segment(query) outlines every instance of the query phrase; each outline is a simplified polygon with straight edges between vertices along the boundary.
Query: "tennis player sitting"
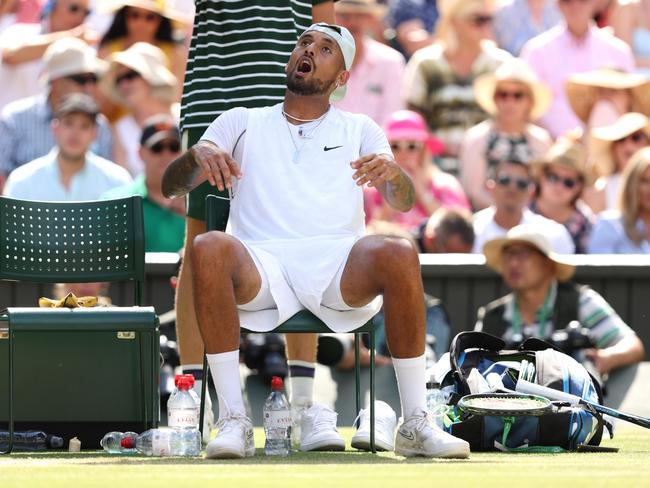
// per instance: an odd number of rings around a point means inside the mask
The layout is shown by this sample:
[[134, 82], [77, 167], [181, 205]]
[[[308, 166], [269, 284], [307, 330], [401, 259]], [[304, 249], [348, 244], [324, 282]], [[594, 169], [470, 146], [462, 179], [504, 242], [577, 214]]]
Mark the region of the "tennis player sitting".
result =
[[[286, 67], [288, 87], [284, 102], [268, 108], [248, 109], [238, 108], [225, 112], [212, 123], [201, 140], [171, 164], [162, 182], [165, 196], [181, 196], [205, 180], [232, 191], [229, 233], [209, 232], [196, 238], [193, 256], [196, 311], [218, 397], [220, 419], [218, 436], [207, 445], [207, 458], [241, 458], [255, 454], [251, 420], [246, 416], [239, 380], [239, 347], [240, 324], [253, 331], [269, 331], [302, 309], [310, 310], [336, 332], [347, 332], [365, 323], [384, 304], [388, 341], [399, 386], [403, 419], [394, 440], [392, 428], [382, 431], [382, 422], [377, 422], [378, 443], [404, 456], [468, 457], [470, 445], [430, 425], [425, 412], [424, 306], [418, 254], [406, 240], [376, 236], [364, 236], [363, 185], [375, 186], [394, 208], [407, 211], [414, 203], [414, 185], [394, 161], [386, 138], [379, 127], [366, 116], [347, 113], [330, 106], [330, 95], [342, 97], [355, 53], [354, 39], [346, 29], [334, 25], [314, 24], [301, 35]], [[344, 442], [336, 430], [336, 413], [321, 405], [315, 405], [302, 415], [301, 450], [344, 449]]]

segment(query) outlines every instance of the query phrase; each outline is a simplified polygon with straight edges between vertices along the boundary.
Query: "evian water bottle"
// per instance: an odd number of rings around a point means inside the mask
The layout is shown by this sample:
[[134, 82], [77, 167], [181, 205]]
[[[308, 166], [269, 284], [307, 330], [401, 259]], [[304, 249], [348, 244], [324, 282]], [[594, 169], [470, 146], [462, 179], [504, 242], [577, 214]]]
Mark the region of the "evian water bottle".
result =
[[291, 429], [292, 421], [291, 408], [284, 391], [282, 378], [274, 376], [271, 383], [271, 392], [264, 405], [263, 412], [263, 423], [266, 437], [265, 450], [265, 455], [286, 456], [291, 453]]
[[198, 428], [200, 409], [200, 404], [197, 404], [195, 397], [191, 394], [191, 390], [194, 384], [194, 378], [191, 374], [183, 375], [176, 375], [175, 380], [176, 388], [170, 397], [167, 404], [168, 420], [168, 426], [173, 428], [194, 429]]

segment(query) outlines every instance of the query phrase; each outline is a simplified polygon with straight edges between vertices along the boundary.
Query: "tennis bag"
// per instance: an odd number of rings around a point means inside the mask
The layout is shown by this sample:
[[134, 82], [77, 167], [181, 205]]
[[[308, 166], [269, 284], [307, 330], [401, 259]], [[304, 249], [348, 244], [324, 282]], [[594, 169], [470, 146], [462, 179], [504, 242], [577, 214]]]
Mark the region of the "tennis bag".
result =
[[450, 352], [445, 354], [433, 368], [433, 378], [447, 395], [449, 405], [445, 427], [448, 432], [469, 442], [472, 451], [549, 452], [573, 451], [584, 445], [598, 446], [602, 437], [604, 423], [601, 414], [583, 407], [555, 403], [553, 411], [537, 416], [488, 416], [467, 414], [456, 405], [462, 396], [489, 391], [495, 382], [503, 389], [515, 390], [519, 378], [578, 396], [593, 402], [602, 403], [602, 395], [598, 383], [581, 364], [544, 341], [537, 339], [528, 339], [516, 350], [504, 350], [505, 341], [486, 332], [460, 332], [452, 341]]

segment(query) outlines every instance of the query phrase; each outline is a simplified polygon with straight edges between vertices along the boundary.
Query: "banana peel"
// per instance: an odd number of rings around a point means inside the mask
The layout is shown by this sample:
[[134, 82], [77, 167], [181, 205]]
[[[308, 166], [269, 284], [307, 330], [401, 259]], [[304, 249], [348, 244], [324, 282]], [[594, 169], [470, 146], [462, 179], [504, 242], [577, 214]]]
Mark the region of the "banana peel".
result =
[[90, 307], [94, 307], [98, 305], [98, 299], [94, 296], [90, 296], [76, 297], [71, 291], [63, 298], [59, 300], [56, 300], [45, 297], [39, 298], [39, 307], [44, 308], [67, 308]]

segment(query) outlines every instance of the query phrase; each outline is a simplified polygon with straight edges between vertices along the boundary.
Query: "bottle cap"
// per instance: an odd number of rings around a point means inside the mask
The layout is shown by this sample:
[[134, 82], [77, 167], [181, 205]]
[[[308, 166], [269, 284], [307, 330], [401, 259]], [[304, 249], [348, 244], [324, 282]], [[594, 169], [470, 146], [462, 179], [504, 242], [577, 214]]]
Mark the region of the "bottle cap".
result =
[[175, 386], [180, 390], [188, 390], [192, 387], [194, 383], [194, 379], [192, 375], [176, 375], [175, 380]]
[[281, 377], [277, 376], [273, 376], [271, 382], [271, 389], [274, 390], [279, 390], [283, 389], [283, 381]]
[[122, 448], [129, 449], [133, 449], [135, 446], [135, 440], [133, 437], [127, 436], [129, 437], [125, 437], [120, 441], [120, 445]]
[[190, 388], [194, 386], [195, 384], [195, 379], [193, 374], [185, 374], [184, 376], [186, 377], [190, 384]]

